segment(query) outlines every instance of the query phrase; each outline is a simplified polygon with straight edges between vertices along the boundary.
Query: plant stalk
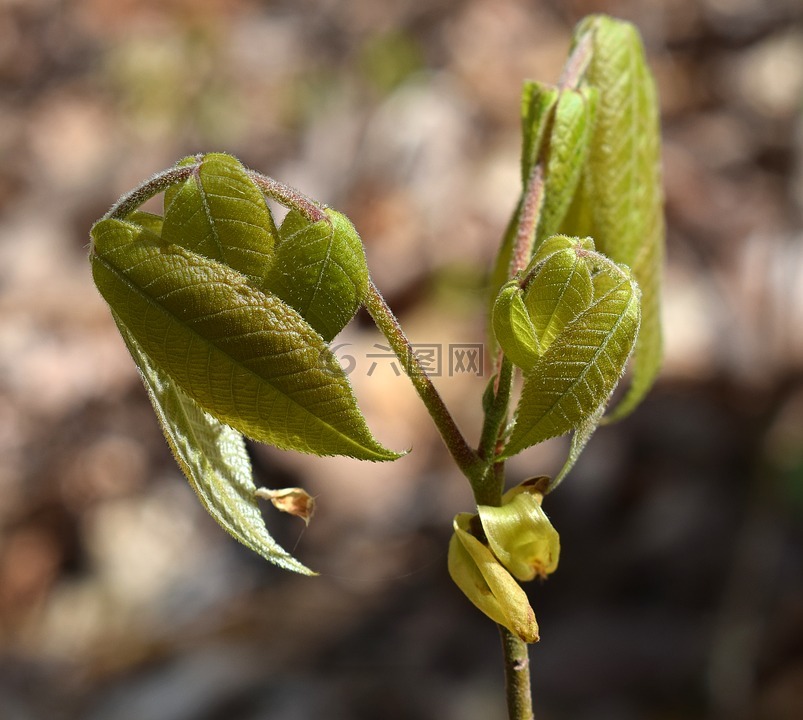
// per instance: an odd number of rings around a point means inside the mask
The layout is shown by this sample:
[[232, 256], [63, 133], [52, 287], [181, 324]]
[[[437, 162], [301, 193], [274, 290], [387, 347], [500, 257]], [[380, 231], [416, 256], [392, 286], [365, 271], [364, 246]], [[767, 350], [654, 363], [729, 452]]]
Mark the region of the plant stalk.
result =
[[[504, 462], [492, 462], [503, 449], [503, 425], [507, 417], [514, 369], [509, 359], [504, 356], [499, 368], [499, 379], [493, 404], [486, 414], [479, 451], [481, 456], [492, 463], [486, 476], [485, 488], [497, 488], [490, 504], [497, 505], [501, 503], [501, 495], [504, 488]], [[527, 267], [532, 256], [543, 206], [546, 177], [546, 163], [542, 156], [533, 166], [527, 179], [516, 216], [516, 232], [508, 277], [513, 278]], [[498, 626], [502, 643], [506, 694], [509, 720], [533, 720], [528, 644], [502, 626]], [[586, 51], [584, 46], [578, 53], [577, 69], [573, 70], [567, 82], [576, 82], [575, 78], [585, 65], [585, 60], [581, 59]], [[478, 486], [474, 486], [475, 497], [479, 503]]]
[[514, 247], [509, 274], [510, 278], [514, 277], [527, 266], [533, 253], [533, 249], [543, 204], [545, 179], [544, 164], [540, 159], [533, 166], [527, 181], [523, 195], [519, 215]]
[[129, 192], [120, 197], [114, 205], [108, 210], [102, 219], [123, 219], [149, 199], [164, 191], [172, 185], [187, 179], [197, 170], [198, 165], [186, 165], [172, 168], [159, 172]]
[[593, 35], [590, 31], [583, 34], [575, 45], [565, 65], [558, 83], [559, 89], [576, 89], [578, 86], [589, 64], [593, 50]]
[[392, 311], [373, 282], [370, 282], [368, 295], [365, 301], [365, 306], [379, 329], [383, 334], [401, 363], [432, 418], [446, 446], [460, 469], [474, 487], [481, 482], [487, 471], [487, 464], [469, 445], [460, 431], [440, 395], [416, 356], [410, 343]]
[[326, 218], [326, 214], [319, 204], [294, 188], [267, 176], [252, 170], [246, 170], [248, 176], [266, 195], [284, 206], [298, 211], [306, 219], [314, 223]]
[[503, 626], [498, 626], [502, 643], [504, 658], [506, 695], [509, 720], [534, 720], [530, 679], [530, 664], [527, 644]]
[[514, 366], [507, 356], [502, 355], [502, 360], [499, 366], [495, 391], [494, 401], [485, 416], [478, 450], [479, 456], [488, 461], [492, 461], [496, 452], [496, 446], [507, 415], [511, 392]]

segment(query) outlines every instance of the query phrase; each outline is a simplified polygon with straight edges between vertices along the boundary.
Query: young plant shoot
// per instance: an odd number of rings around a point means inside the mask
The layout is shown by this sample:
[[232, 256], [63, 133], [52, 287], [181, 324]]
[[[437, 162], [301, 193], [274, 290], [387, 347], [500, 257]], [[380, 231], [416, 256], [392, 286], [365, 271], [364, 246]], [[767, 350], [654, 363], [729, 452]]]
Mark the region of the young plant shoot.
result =
[[[539, 639], [539, 626], [522, 583], [547, 576], [558, 567], [560, 538], [541, 505], [567, 474], [599, 424], [624, 417], [638, 405], [656, 378], [661, 359], [660, 292], [664, 236], [658, 109], [655, 87], [637, 31], [631, 24], [596, 14], [575, 28], [570, 54], [557, 86], [527, 80], [522, 96], [522, 191], [491, 274], [488, 352], [498, 360], [483, 397], [484, 425], [476, 446], [465, 439], [424, 369], [418, 366], [404, 332], [371, 279], [360, 237], [347, 217], [276, 181], [250, 170], [229, 154], [211, 153], [185, 158], [121, 198], [92, 228], [90, 258], [93, 277], [140, 372], [157, 417], [180, 468], [212, 517], [237, 540], [285, 570], [315, 574], [272, 540], [257, 502], [261, 497], [309, 522], [315, 502], [302, 488], [269, 490], [255, 486], [243, 438], [318, 456], [339, 455], [376, 462], [393, 461], [402, 454], [378, 443], [368, 427], [346, 376], [328, 344], [364, 305], [406, 370], [453, 459], [472, 487], [477, 507], [455, 515], [447, 569], [466, 597], [501, 628], [510, 719], [532, 718], [527, 646]], [[568, 456], [555, 478], [540, 476], [505, 490], [505, 460], [545, 440], [572, 432]], [[607, 406], [629, 362], [629, 386], [613, 410]], [[142, 203], [161, 193], [165, 199], [162, 216], [141, 211]], [[290, 210], [279, 227], [273, 220], [267, 198]], [[513, 388], [522, 384], [515, 407]]]

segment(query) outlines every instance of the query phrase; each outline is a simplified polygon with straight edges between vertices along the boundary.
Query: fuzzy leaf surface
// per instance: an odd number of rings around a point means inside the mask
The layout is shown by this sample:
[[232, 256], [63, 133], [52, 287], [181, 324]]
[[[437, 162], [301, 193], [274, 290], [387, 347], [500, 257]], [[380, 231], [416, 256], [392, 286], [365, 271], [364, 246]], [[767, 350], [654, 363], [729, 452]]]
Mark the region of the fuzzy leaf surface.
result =
[[593, 289], [590, 271], [583, 255], [573, 248], [552, 253], [546, 258], [534, 276], [524, 295], [524, 302], [539, 340], [541, 353], [545, 351], [569, 322], [577, 316], [591, 304]]
[[351, 222], [340, 213], [327, 208], [327, 219], [311, 223], [294, 210], [289, 213], [280, 227], [275, 262], [268, 276], [267, 284], [274, 293], [297, 310], [326, 341], [330, 341], [352, 318], [364, 300], [368, 287], [368, 271], [362, 243]]
[[248, 176], [239, 161], [228, 155], [216, 153], [204, 155], [201, 159], [189, 158], [183, 162], [197, 164], [197, 168], [189, 179], [165, 192], [165, 209], [162, 236], [166, 242], [178, 245], [201, 256], [218, 261], [250, 278], [257, 288], [265, 289], [265, 279], [272, 264], [277, 231], [263, 194]]
[[584, 78], [585, 83], [598, 91], [597, 117], [588, 160], [578, 195], [569, 214], [575, 227], [567, 227], [568, 232], [586, 232], [594, 236], [598, 250], [617, 262], [631, 266], [643, 294], [642, 329], [632, 365], [632, 382], [625, 397], [608, 417], [614, 419], [622, 417], [636, 407], [653, 383], [661, 364], [662, 346], [660, 295], [665, 230], [664, 226], [659, 117], [655, 83], [646, 61], [638, 31], [632, 24], [597, 14], [582, 21], [575, 32], [575, 39], [590, 31], [593, 37], [593, 51]]
[[494, 305], [492, 318], [494, 334], [499, 345], [503, 351], [517, 367], [527, 370], [531, 369], [540, 355], [540, 350], [538, 337], [523, 300], [521, 290], [517, 281], [513, 280], [506, 284], [500, 292]]
[[143, 350], [118, 316], [114, 314], [115, 321], [137, 366], [166, 439], [181, 469], [205, 508], [217, 523], [238, 541], [271, 562], [285, 569], [308, 575], [315, 574], [279, 546], [267, 530], [255, 494], [257, 489], [253, 481], [251, 466], [242, 435], [232, 428], [220, 422], [205, 411], [182, 391], [169, 376], [159, 370]]
[[654, 223], [654, 216], [663, 206], [660, 179], [660, 136], [655, 86], [648, 68], [638, 32], [632, 24], [602, 16], [594, 16], [580, 25], [578, 35], [590, 27], [593, 31], [593, 50], [584, 81], [598, 92], [595, 129], [588, 162], [588, 176], [593, 216], [595, 242], [598, 250], [617, 262], [633, 267], [647, 238], [647, 231]]
[[559, 92], [556, 87], [535, 81], [529, 80], [524, 83], [522, 94], [521, 116], [523, 140], [522, 155], [522, 180], [525, 185], [532, 168], [538, 160], [550, 132], [553, 112], [558, 102]]
[[586, 87], [580, 90], [566, 89], [561, 92], [554, 111], [554, 117], [549, 135], [545, 177], [544, 200], [537, 231], [536, 247], [540, 246], [543, 241], [557, 232], [572, 202], [588, 157], [596, 112], [597, 93], [594, 88]]
[[619, 270], [619, 281], [587, 309], [570, 322], [544, 353], [530, 373], [526, 375], [511, 436], [501, 458], [508, 458], [529, 447], [549, 438], [564, 434], [586, 422], [611, 395], [623, 371], [638, 332], [640, 316], [638, 288], [625, 270]]
[[294, 310], [273, 294], [256, 290], [238, 272], [167, 242], [133, 223], [110, 219], [97, 223], [92, 231], [94, 243], [90, 258], [96, 285], [116, 315], [155, 365], [175, 381], [187, 395], [216, 418], [254, 439], [284, 448], [321, 455], [345, 455], [368, 460], [389, 460], [399, 457], [374, 440], [356, 404], [351, 388], [338, 362], [318, 333]]
[[[551, 124], [552, 115], [560, 93], [556, 87], [535, 81], [529, 80], [524, 83], [521, 104], [522, 151], [521, 158], [522, 185], [526, 187], [531, 170], [539, 158]], [[510, 219], [497, 255], [491, 275], [491, 292], [490, 297], [491, 307], [503, 285], [510, 279], [511, 265], [522, 205], [520, 200]], [[494, 337], [491, 333], [490, 344], [492, 351], [495, 347]]]

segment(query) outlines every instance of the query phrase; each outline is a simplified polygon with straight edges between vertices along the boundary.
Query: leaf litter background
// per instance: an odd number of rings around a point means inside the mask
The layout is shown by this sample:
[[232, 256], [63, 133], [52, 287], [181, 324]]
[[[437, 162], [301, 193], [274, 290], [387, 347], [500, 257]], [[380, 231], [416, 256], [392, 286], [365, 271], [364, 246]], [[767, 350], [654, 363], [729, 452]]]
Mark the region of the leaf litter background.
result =
[[[485, 273], [517, 193], [519, 92], [522, 78], [557, 79], [571, 26], [586, 12], [604, 11], [637, 21], [646, 41], [662, 97], [669, 243], [665, 306], [668, 354], [661, 382], [633, 418], [598, 433], [567, 482], [546, 503], [564, 543], [560, 569], [547, 583], [529, 588], [544, 638], [531, 651], [538, 717], [598, 720], [717, 718], [789, 720], [803, 716], [803, 14], [798, 0], [653, 0], [649, 2], [374, 1], [125, 0], [1, 0], [0, 13], [0, 717], [4, 720], [180, 720], [497, 718], [503, 715], [497, 634], [448, 581], [445, 556], [452, 514], [470, 508], [469, 492], [450, 464], [411, 388], [375, 346], [382, 340], [363, 315], [337, 339], [363, 408], [379, 440], [412, 454], [389, 466], [300, 456], [253, 445], [258, 483], [271, 487], [302, 485], [318, 497], [319, 511], [309, 528], [266, 507], [267, 521], [279, 540], [323, 576], [299, 578], [273, 568], [232, 541], [207, 517], [171, 459], [132, 363], [90, 278], [86, 257], [89, 226], [120, 193], [190, 152], [224, 150], [348, 213], [365, 239], [372, 273], [416, 342], [444, 345], [443, 376], [436, 380], [469, 437], [476, 438], [482, 378], [448, 372], [448, 343], [482, 342]], [[510, 462], [511, 480], [559, 469], [566, 442], [556, 440]]]

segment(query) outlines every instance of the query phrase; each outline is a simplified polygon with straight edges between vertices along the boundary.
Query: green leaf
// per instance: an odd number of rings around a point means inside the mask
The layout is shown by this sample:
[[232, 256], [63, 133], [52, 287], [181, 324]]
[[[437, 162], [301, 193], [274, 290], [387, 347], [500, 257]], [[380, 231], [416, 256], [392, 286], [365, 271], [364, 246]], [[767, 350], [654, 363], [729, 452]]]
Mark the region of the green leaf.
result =
[[538, 160], [551, 129], [552, 115], [557, 104], [559, 95], [559, 91], [556, 87], [535, 81], [529, 80], [524, 83], [522, 94], [521, 116], [523, 140], [522, 155], [522, 180], [525, 186], [533, 166]]
[[241, 434], [213, 417], [185, 394], [169, 376], [159, 370], [118, 316], [113, 312], [115, 321], [138, 368], [166, 439], [181, 469], [206, 509], [219, 525], [241, 543], [271, 562], [285, 569], [308, 575], [315, 574], [278, 545], [267, 530], [255, 494], [257, 489], [253, 481], [250, 461]]
[[349, 322], [361, 305], [368, 290], [368, 271], [362, 241], [348, 218], [335, 210], [326, 209], [327, 219], [312, 223], [295, 211], [290, 211], [279, 229], [279, 243], [276, 249], [275, 263], [267, 278], [267, 286], [284, 301], [296, 309], [325, 340], [330, 341]]
[[634, 276], [645, 286], [642, 291], [641, 314], [642, 320], [631, 369], [630, 384], [625, 395], [606, 418], [606, 422], [612, 422], [626, 416], [638, 405], [652, 386], [662, 364], [663, 348], [660, 289], [663, 264], [663, 243], [652, 243], [644, 246], [644, 252], [634, 268]]
[[494, 305], [492, 319], [494, 334], [499, 345], [514, 365], [526, 370], [532, 368], [540, 354], [539, 341], [534, 327], [523, 301], [521, 289], [517, 281], [513, 280], [506, 284], [500, 292]]
[[528, 266], [525, 271], [525, 275], [535, 272], [538, 265], [553, 253], [569, 249], [572, 249], [581, 254], [585, 251], [589, 251], [593, 252], [595, 249], [593, 239], [589, 237], [572, 237], [565, 235], [553, 235], [542, 242], [534, 253], [532, 258]]
[[587, 31], [593, 35], [592, 55], [584, 76], [585, 84], [598, 90], [597, 118], [579, 201], [571, 211], [573, 227], [567, 230], [593, 234], [598, 250], [616, 261], [631, 266], [644, 298], [641, 336], [634, 356], [632, 383], [624, 399], [609, 417], [622, 418], [638, 404], [654, 381], [661, 363], [662, 348], [660, 314], [660, 292], [664, 237], [663, 199], [661, 173], [659, 110], [654, 80], [647, 64], [638, 31], [632, 24], [597, 14], [581, 22], [574, 33], [577, 39]]
[[588, 26], [593, 30], [593, 50], [584, 81], [598, 90], [597, 116], [588, 164], [588, 176], [593, 215], [595, 241], [598, 250], [616, 261], [633, 266], [639, 254], [656, 208], [661, 206], [658, 111], [654, 83], [648, 69], [638, 32], [632, 24], [603, 16], [595, 16], [577, 29], [579, 34]]
[[[524, 83], [521, 104], [521, 121], [523, 141], [521, 159], [522, 183], [526, 187], [532, 167], [538, 160], [549, 131], [553, 112], [558, 100], [559, 92], [556, 87], [529, 80]], [[490, 279], [491, 292], [490, 297], [490, 310], [503, 285], [510, 279], [511, 264], [522, 205], [520, 200], [510, 219], [497, 255]], [[494, 338], [491, 334], [490, 346], [492, 353], [494, 349]]]
[[247, 175], [242, 165], [232, 156], [215, 153], [182, 161], [195, 163], [199, 166], [188, 179], [165, 193], [165, 210], [162, 237], [166, 242], [178, 245], [193, 253], [218, 261], [248, 277], [258, 289], [266, 289], [265, 279], [273, 262], [277, 231], [263, 194]]
[[596, 112], [597, 93], [594, 88], [585, 87], [579, 90], [567, 89], [562, 90], [556, 105], [549, 135], [544, 190], [544, 199], [537, 231], [536, 248], [546, 239], [557, 232], [569, 208], [577, 188], [588, 157]]
[[136, 210], [126, 216], [126, 220], [133, 223], [141, 226], [153, 233], [157, 235], [161, 235], [163, 224], [163, 218], [162, 216], [140, 210]]
[[572, 436], [568, 456], [562, 468], [554, 479], [548, 485], [547, 492], [554, 490], [571, 470], [593, 434], [599, 425], [605, 410], [606, 405], [606, 401], [602, 401], [596, 410], [583, 420], [576, 428]]
[[[571, 321], [549, 347], [530, 373], [526, 375], [511, 437], [500, 459], [508, 458], [529, 447], [549, 438], [564, 434], [586, 422], [611, 395], [623, 371], [638, 332], [640, 316], [638, 289], [626, 269], [608, 263], [607, 271], [619, 280], [586, 310]], [[601, 255], [598, 262], [606, 262]]]
[[590, 306], [593, 294], [591, 275], [585, 259], [585, 250], [578, 248], [571, 248], [552, 253], [543, 261], [527, 287], [523, 299], [539, 341], [541, 354], [545, 351], [569, 322]]
[[399, 455], [381, 446], [370, 433], [359, 410], [344, 372], [320, 335], [311, 328], [298, 313], [272, 294], [255, 289], [237, 271], [168, 243], [138, 225], [107, 218], [92, 228], [93, 248], [90, 256], [95, 282], [107, 302], [158, 369], [171, 377], [186, 394], [214, 417], [257, 440], [285, 448], [321, 455], [344, 455], [371, 460], [393, 460]]

